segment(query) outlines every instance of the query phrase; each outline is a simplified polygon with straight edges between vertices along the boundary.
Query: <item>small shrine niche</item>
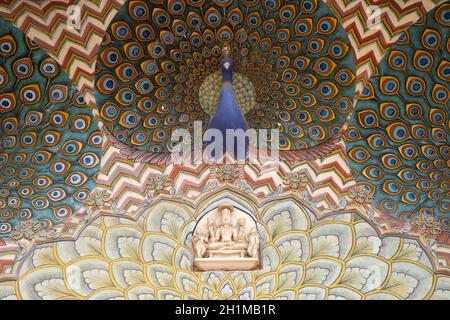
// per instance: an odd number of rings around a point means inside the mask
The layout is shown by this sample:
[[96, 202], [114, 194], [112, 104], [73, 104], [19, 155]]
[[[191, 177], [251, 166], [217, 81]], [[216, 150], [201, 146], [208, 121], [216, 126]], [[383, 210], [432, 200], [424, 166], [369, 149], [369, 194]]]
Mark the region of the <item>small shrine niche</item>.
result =
[[216, 209], [207, 214], [199, 221], [193, 234], [192, 246], [194, 255], [194, 270], [199, 271], [219, 271], [254, 270], [260, 268], [260, 240], [255, 221], [247, 214], [234, 207], [230, 204], [226, 203], [221, 205]]

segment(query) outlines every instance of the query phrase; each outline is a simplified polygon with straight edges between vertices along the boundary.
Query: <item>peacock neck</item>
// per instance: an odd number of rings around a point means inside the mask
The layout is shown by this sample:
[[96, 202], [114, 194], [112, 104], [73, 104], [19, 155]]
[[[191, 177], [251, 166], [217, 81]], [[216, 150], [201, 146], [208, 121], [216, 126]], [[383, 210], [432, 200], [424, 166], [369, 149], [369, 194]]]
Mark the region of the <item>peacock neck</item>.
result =
[[233, 82], [232, 81], [233, 75], [233, 61], [232, 59], [227, 57], [228, 58], [224, 58], [221, 62], [221, 67], [223, 79], [224, 83], [230, 82], [229, 83]]

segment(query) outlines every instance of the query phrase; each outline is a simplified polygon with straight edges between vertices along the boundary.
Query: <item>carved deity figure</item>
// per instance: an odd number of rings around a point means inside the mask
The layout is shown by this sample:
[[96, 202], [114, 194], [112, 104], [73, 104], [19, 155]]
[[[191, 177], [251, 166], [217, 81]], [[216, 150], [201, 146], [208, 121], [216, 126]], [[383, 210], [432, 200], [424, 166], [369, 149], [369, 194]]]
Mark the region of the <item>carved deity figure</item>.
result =
[[228, 249], [245, 250], [247, 245], [241, 240], [241, 242], [238, 237], [238, 232], [236, 228], [232, 224], [231, 213], [233, 209], [232, 205], [225, 204], [220, 206], [218, 210], [219, 210], [221, 218], [221, 225], [217, 229], [215, 233], [213, 242], [209, 243], [209, 249], [212, 250]]

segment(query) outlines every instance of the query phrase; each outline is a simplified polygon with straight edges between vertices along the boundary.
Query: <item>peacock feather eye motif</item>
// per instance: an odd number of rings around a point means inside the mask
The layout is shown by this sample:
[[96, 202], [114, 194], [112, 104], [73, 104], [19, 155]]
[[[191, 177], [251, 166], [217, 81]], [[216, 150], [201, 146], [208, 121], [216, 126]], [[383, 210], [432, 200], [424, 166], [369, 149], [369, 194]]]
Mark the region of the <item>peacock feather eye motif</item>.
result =
[[[349, 126], [361, 136], [353, 140], [351, 132], [347, 132], [346, 136], [350, 165], [363, 173], [356, 178], [362, 183], [367, 183], [375, 192], [374, 203], [378, 208], [397, 217], [407, 217], [421, 214], [425, 210], [432, 216], [448, 222], [450, 198], [448, 182], [450, 178], [449, 146], [450, 142], [448, 101], [449, 97], [448, 84], [450, 53], [447, 45], [450, 7], [447, 3], [428, 13], [426, 17], [412, 27], [407, 32], [385, 57], [379, 67], [380, 73], [371, 79], [369, 86], [365, 89], [366, 93], [356, 105], [356, 115]], [[449, 226], [442, 225], [443, 230]]]
[[0, 57], [2, 64], [0, 71], [0, 176], [8, 178], [0, 181], [0, 196], [2, 211], [0, 215], [0, 238], [10, 236], [21, 221], [36, 221], [42, 228], [57, 224], [81, 208], [82, 203], [71, 196], [81, 187], [91, 190], [94, 186], [93, 176], [97, 173], [101, 148], [101, 138], [98, 126], [92, 117], [82, 96], [77, 92], [66, 74], [61, 71], [56, 61], [34, 45], [20, 31], [4, 20], [0, 20]]
[[205, 129], [217, 107], [222, 81], [219, 65], [223, 46], [229, 45], [234, 62], [233, 87], [237, 101], [249, 128], [269, 128], [279, 124], [283, 150], [293, 150], [313, 147], [325, 142], [336, 135], [353, 107], [355, 84], [355, 69], [354, 56], [345, 32], [329, 8], [320, 1], [305, 0], [191, 1], [174, 0], [166, 1], [128, 1], [117, 14], [109, 29], [99, 53], [99, 71], [96, 79], [97, 97], [101, 118], [114, 137], [128, 145], [146, 151], [160, 150], [165, 152], [171, 148], [171, 132], [178, 127], [190, 129], [194, 121], [202, 121]]

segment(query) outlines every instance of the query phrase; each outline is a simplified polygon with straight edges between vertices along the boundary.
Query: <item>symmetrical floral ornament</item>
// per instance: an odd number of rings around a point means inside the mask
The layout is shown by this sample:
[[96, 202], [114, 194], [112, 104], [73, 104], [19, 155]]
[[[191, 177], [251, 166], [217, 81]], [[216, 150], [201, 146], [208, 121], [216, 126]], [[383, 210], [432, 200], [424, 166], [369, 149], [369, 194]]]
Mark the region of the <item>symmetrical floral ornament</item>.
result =
[[239, 170], [237, 166], [238, 165], [230, 164], [222, 164], [224, 165], [219, 165], [215, 167], [215, 175], [218, 180], [223, 183], [232, 183], [236, 181], [239, 178], [240, 174]]
[[157, 174], [149, 178], [147, 185], [147, 193], [156, 192], [156, 193], [160, 193], [166, 189], [167, 187], [171, 186], [171, 182], [165, 174]]
[[[250, 199], [243, 199], [241, 195], [223, 191], [212, 194], [195, 204], [184, 201], [162, 198], [135, 221], [127, 219], [111, 217], [100, 217], [86, 228], [75, 241], [60, 241], [56, 243], [39, 245], [31, 256], [26, 257], [16, 282], [0, 282], [0, 299], [223, 299], [450, 299], [450, 277], [435, 273], [429, 257], [415, 240], [391, 236], [380, 238], [372, 226], [353, 213], [343, 211], [330, 217], [318, 220], [313, 212], [291, 197], [280, 198], [278, 202], [258, 205]], [[223, 272], [218, 271], [198, 273], [193, 271], [192, 232], [197, 222], [203, 215], [224, 202], [229, 202], [252, 215], [257, 222], [261, 240], [262, 270]]]
[[30, 240], [34, 238], [42, 228], [42, 224], [38, 221], [30, 220], [26, 221], [21, 222], [14, 228], [12, 233], [10, 237], [11, 239], [18, 240], [25, 239]]
[[288, 173], [283, 176], [283, 182], [289, 189], [293, 190], [302, 191], [306, 189], [307, 184], [309, 181], [306, 175], [306, 174], [298, 172], [294, 172], [292, 173]]
[[370, 204], [373, 200], [373, 196], [372, 191], [363, 185], [358, 185], [349, 190], [349, 197], [359, 204], [364, 204], [368, 203]]
[[107, 203], [111, 201], [111, 196], [109, 192], [105, 190], [95, 190], [87, 196], [86, 200], [83, 201], [84, 204], [89, 207], [95, 207], [93, 206], [100, 208], [104, 207]]
[[422, 214], [414, 216], [412, 223], [412, 224], [418, 228], [420, 234], [428, 238], [430, 237], [434, 237], [442, 232], [442, 228], [441, 224], [437, 221], [435, 221], [434, 217], [423, 213]]

